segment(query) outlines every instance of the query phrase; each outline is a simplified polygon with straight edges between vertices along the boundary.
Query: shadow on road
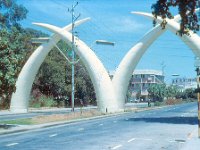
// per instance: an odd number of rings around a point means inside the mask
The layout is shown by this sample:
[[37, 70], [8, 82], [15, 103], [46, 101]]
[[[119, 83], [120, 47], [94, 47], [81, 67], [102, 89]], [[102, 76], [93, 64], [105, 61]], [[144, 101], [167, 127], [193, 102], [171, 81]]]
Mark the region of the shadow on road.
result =
[[142, 121], [147, 122], [158, 123], [162, 123], [177, 124], [182, 124], [197, 125], [198, 123], [198, 118], [196, 117], [162, 117], [158, 118], [131, 118], [128, 120], [126, 121]]

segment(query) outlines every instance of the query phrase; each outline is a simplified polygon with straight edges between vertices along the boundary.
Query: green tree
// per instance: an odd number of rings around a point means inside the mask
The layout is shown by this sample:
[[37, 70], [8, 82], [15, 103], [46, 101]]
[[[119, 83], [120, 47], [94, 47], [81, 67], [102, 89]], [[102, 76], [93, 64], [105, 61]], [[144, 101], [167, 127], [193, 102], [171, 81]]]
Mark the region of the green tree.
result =
[[9, 31], [3, 28], [0, 32], [0, 36], [1, 40], [0, 41], [0, 74], [0, 95], [1, 103], [5, 109], [9, 106], [9, 105], [12, 92], [15, 91], [15, 83], [22, 66], [24, 65], [27, 49], [31, 47], [26, 43], [28, 43], [26, 35], [26, 33], [23, 33], [14, 27]]
[[31, 32], [29, 29], [25, 29], [21, 28], [19, 22], [27, 17], [26, 16], [26, 15], [28, 11], [21, 5], [17, 5], [15, 0], [0, 0], [0, 59], [0, 107], [5, 109], [9, 107], [11, 95], [15, 90], [15, 84], [19, 73], [27, 58], [31, 53], [34, 47], [31, 43], [30, 38], [31, 40]]
[[28, 13], [27, 9], [23, 6], [22, 5], [18, 5], [16, 2], [16, 0], [0, 0], [0, 28], [9, 28], [9, 29], [14, 26], [16, 27], [20, 27], [19, 21], [20, 21], [26, 18], [27, 13]]
[[166, 85], [164, 84], [151, 84], [148, 89], [149, 96], [154, 100], [157, 101], [163, 101], [163, 100], [165, 96], [165, 91]]
[[[34, 91], [37, 91], [43, 94], [54, 98], [59, 103], [60, 101], [64, 101], [65, 105], [69, 105], [71, 102], [71, 64], [65, 60], [65, 59], [60, 53], [57, 49], [53, 49], [48, 55], [40, 68], [39, 73], [38, 71], [37, 77], [34, 83], [33, 90], [33, 94], [34, 93], [39, 96], [39, 97], [35, 96], [36, 99], [40, 97], [41, 95], [36, 94]], [[93, 86], [85, 67], [83, 66], [81, 61], [75, 65], [75, 103], [80, 105], [80, 101], [82, 101], [86, 104], [87, 103], [95, 103], [95, 94]], [[62, 50], [70, 49], [69, 46], [64, 43], [65, 42], [59, 41], [58, 45]]]
[[[188, 33], [188, 29], [195, 31], [193, 32], [199, 31], [198, 17], [194, 9], [200, 6], [200, 4], [199, 0], [157, 0], [157, 2], [156, 3], [152, 5], [152, 13], [155, 17], [160, 16], [164, 19], [167, 18], [173, 18], [173, 14], [170, 11], [170, 7], [178, 7], [178, 10], [180, 15], [182, 19], [181, 20], [180, 27], [180, 31], [179, 31], [182, 36], [182, 34], [186, 34]], [[164, 27], [162, 28], [164, 28], [166, 24], [165, 19], [161, 25]], [[154, 24], [156, 24], [156, 22], [154, 19]]]
[[179, 93], [179, 90], [177, 86], [171, 85], [169, 86], [167, 86], [165, 90], [165, 96], [167, 99], [172, 98], [172, 99], [177, 97]]

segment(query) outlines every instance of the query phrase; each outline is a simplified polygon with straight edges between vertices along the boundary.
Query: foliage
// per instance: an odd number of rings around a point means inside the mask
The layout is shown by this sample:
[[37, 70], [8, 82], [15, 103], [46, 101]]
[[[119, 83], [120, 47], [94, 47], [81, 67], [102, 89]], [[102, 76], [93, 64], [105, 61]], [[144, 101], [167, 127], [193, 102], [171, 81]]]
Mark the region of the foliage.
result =
[[[61, 106], [64, 102], [65, 106], [67, 106], [71, 104], [71, 64], [65, 60], [65, 59], [60, 53], [57, 49], [53, 49], [48, 55], [40, 68], [33, 86], [33, 92], [39, 90], [38, 93], [40, 92], [45, 95], [53, 97], [57, 102], [57, 106]], [[79, 105], [82, 101], [85, 104], [90, 103], [94, 103], [95, 97], [94, 89], [85, 67], [83, 66], [81, 61], [75, 65], [75, 103]], [[58, 45], [62, 50], [70, 49], [63, 41], [59, 41]]]
[[44, 95], [41, 96], [37, 99], [32, 99], [30, 103], [30, 107], [38, 108], [43, 107], [51, 107], [56, 106], [56, 104], [53, 98], [54, 97], [48, 97]]
[[1, 107], [5, 109], [9, 107], [11, 96], [12, 93], [15, 92], [15, 86], [16, 80], [20, 71], [26, 60], [31, 53], [35, 46], [31, 44], [31, 38], [34, 36], [38, 36], [42, 34], [41, 32], [31, 29], [24, 29], [20, 27], [19, 21], [20, 21], [26, 18], [26, 15], [28, 11], [21, 5], [17, 5], [15, 0], [0, 0], [0, 56], [1, 57], [0, 62], [0, 107]]
[[176, 98], [178, 94], [180, 90], [179, 90], [177, 86], [171, 85], [169, 86], [167, 86], [165, 90], [165, 96], [167, 99], [171, 98], [172, 100], [175, 96]]
[[163, 101], [164, 97], [165, 97], [165, 93], [166, 85], [164, 84], [151, 84], [148, 89], [149, 96], [155, 101]]
[[[199, 7], [200, 3], [199, 0], [159, 0], [154, 4], [152, 6], [152, 13], [157, 19], [157, 16], [161, 16], [164, 20], [162, 24], [161, 24], [163, 28], [165, 27], [166, 23], [165, 18], [173, 18], [173, 14], [170, 11], [170, 7], [178, 7], [178, 10], [181, 17], [180, 30], [180, 35], [189, 33], [188, 32], [188, 28], [189, 29], [195, 32], [199, 31], [198, 17], [195, 11], [196, 6], [197, 7]], [[156, 24], [156, 18], [153, 23]]]
[[27, 118], [23, 119], [20, 119], [12, 120], [0, 121], [0, 124], [7, 124], [20, 125], [32, 125], [33, 123], [31, 118]]
[[163, 105], [163, 102], [155, 101], [154, 106], [159, 106]]
[[[167, 86], [164, 84], [155, 84], [151, 85], [148, 89], [149, 95], [154, 101], [160, 101], [162, 102], [166, 97], [167, 101], [165, 101], [171, 103], [175, 103], [177, 102], [178, 104], [178, 100], [182, 99], [185, 100], [192, 99], [196, 99], [197, 97], [197, 96], [194, 89], [190, 88], [183, 91], [179, 88], [178, 87], [173, 85]], [[175, 101], [175, 102], [173, 101], [174, 99]]]
[[20, 21], [26, 18], [26, 14], [28, 13], [27, 9], [23, 6], [22, 5], [18, 5], [15, 0], [0, 0], [0, 28], [9, 28], [9, 29], [14, 26], [16, 27], [20, 27], [19, 21]]
[[179, 94], [177, 98], [188, 99], [197, 99], [197, 93], [195, 93], [195, 89], [191, 88], [187, 89], [181, 92], [179, 92]]
[[1, 56], [0, 63], [0, 97], [3, 102], [4, 107], [8, 107], [11, 95], [14, 90], [15, 92], [15, 83], [18, 75], [24, 63], [26, 55], [27, 49], [31, 48], [28, 43], [28, 39], [26, 35], [27, 34], [21, 31], [23, 30], [19, 30], [14, 27], [12, 27], [10, 31], [3, 29], [0, 32], [0, 58]]

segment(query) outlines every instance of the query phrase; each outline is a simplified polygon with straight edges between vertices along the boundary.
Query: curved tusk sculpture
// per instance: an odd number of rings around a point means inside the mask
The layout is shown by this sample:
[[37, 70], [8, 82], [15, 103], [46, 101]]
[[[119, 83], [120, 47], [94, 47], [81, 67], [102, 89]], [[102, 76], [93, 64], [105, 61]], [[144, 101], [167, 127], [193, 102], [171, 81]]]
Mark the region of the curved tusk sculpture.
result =
[[119, 106], [119, 108], [124, 108], [125, 100], [126, 95], [130, 79], [134, 70], [141, 58], [148, 48], [165, 30], [163, 30], [161, 29], [160, 25], [155, 27], [146, 34], [144, 36], [135, 46], [131, 48], [122, 60], [119, 65], [116, 71], [112, 81], [113, 82], [113, 86], [115, 90], [116, 96], [118, 100]]
[[[101, 112], [105, 113], [109, 112], [111, 113], [120, 111], [118, 107], [118, 103], [113, 89], [112, 83], [108, 74], [106, 70], [101, 62], [97, 57], [95, 54], [86, 44], [76, 37], [75, 36], [75, 41], [76, 45], [75, 52], [77, 53], [84, 64], [91, 78], [96, 94], [98, 107]], [[59, 35], [67, 44], [71, 45], [72, 39], [72, 34], [57, 27], [52, 25], [40, 23], [33, 23], [36, 25], [47, 29]]]
[[[173, 32], [174, 34], [178, 35], [178, 36], [184, 43], [190, 47], [194, 54], [196, 56], [200, 57], [200, 37], [196, 34], [191, 31], [189, 31], [189, 35], [183, 34], [185, 35], [179, 36], [181, 35], [177, 34], [180, 29], [180, 24], [171, 19], [167, 19], [166, 17], [167, 25], [166, 23], [166, 28]], [[152, 20], [154, 19], [153, 15], [149, 13], [137, 12], [133, 12], [131, 13], [139, 15], [144, 16]], [[158, 24], [159, 23], [160, 23], [164, 20], [160, 17], [157, 17]]]
[[[116, 96], [119, 102], [119, 108], [124, 108], [125, 100], [126, 95], [129, 83], [130, 80], [133, 72], [139, 61], [148, 48], [162, 33], [166, 31], [166, 29], [163, 29], [159, 26], [161, 25], [158, 25], [152, 29], [146, 34], [143, 37], [136, 45], [131, 48], [125, 56], [120, 63], [118, 68], [117, 68], [116, 72], [112, 81], [113, 82], [113, 86], [115, 90]], [[180, 15], [176, 15], [172, 21], [175, 22], [179, 22], [181, 18]], [[138, 14], [138, 12], [131, 12], [134, 14]], [[199, 9], [195, 10], [198, 11], [199, 11]], [[195, 46], [194, 50], [196, 48]]]
[[[43, 44], [37, 48], [29, 58], [23, 67], [18, 77], [16, 84], [16, 90], [12, 95], [11, 102], [10, 111], [16, 113], [24, 113], [28, 111], [28, 103], [30, 99], [30, 94], [32, 86], [33, 83], [36, 75], [42, 63], [49, 52], [54, 46], [54, 44], [58, 42], [60, 40], [60, 36], [59, 36], [56, 34], [55, 34], [50, 37], [50, 41], [47, 43]], [[75, 26], [77, 26], [91, 19], [89, 18], [85, 18], [75, 23]], [[72, 29], [72, 25], [71, 24], [67, 26], [62, 29], [68, 31]]]

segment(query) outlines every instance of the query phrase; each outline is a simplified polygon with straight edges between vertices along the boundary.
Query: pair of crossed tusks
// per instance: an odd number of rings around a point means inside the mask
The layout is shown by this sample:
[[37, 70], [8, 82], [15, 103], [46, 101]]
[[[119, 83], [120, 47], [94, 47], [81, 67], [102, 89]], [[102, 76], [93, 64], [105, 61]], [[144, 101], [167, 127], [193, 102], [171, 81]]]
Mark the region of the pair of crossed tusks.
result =
[[[76, 47], [75, 51], [80, 58], [84, 64], [89, 74], [95, 89], [98, 107], [101, 112], [118, 112], [124, 110], [125, 98], [129, 82], [133, 71], [141, 58], [146, 51], [149, 46], [167, 29], [171, 30], [175, 34], [180, 30], [180, 26], [177, 22], [180, 20], [180, 16], [176, 15], [174, 19], [166, 19], [167, 23], [166, 28], [164, 30], [158, 25], [149, 31], [136, 45], [131, 48], [122, 60], [118, 67], [112, 81], [110, 78], [108, 73], [102, 63], [95, 54], [86, 44], [76, 37], [75, 38]], [[71, 30], [72, 26], [71, 24], [63, 28], [60, 28], [52, 25], [40, 23], [34, 23], [34, 24], [42, 27], [54, 32], [50, 39], [48, 43], [43, 44], [37, 48], [34, 52], [30, 57], [22, 69], [19, 75], [18, 79], [16, 83], [16, 92], [12, 95], [10, 111], [18, 113], [19, 112], [28, 112], [28, 103], [29, 97], [33, 82], [40, 66], [44, 60], [49, 51], [54, 47], [54, 43], [57, 43], [60, 39], [64, 40], [67, 44], [71, 45], [72, 39], [72, 35], [69, 31]], [[190, 31], [190, 35], [179, 36], [183, 42], [187, 44], [191, 48], [193, 52], [196, 56], [200, 56], [200, 37]], [[153, 19], [152, 15], [148, 13], [132, 12], [134, 14], [145, 16], [151, 19]], [[88, 18], [75, 22], [75, 26], [79, 25], [89, 20]], [[157, 20], [160, 24], [162, 22], [162, 18], [158, 17]]]

